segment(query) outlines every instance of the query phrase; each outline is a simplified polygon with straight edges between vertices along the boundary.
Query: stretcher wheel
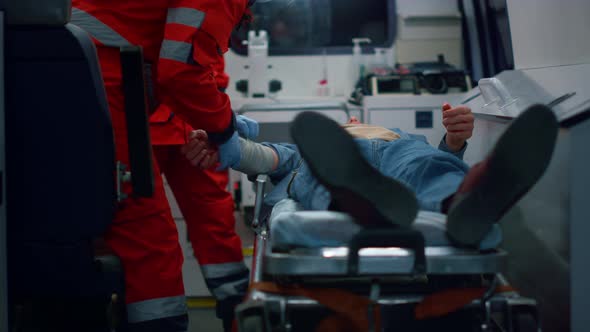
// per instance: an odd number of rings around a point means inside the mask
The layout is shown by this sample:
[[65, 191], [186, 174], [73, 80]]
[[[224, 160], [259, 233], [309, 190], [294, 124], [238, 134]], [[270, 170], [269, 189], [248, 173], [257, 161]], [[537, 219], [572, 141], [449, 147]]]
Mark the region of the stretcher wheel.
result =
[[264, 326], [264, 322], [262, 318], [262, 317], [254, 315], [246, 317], [242, 320], [242, 322], [240, 332], [266, 332]]

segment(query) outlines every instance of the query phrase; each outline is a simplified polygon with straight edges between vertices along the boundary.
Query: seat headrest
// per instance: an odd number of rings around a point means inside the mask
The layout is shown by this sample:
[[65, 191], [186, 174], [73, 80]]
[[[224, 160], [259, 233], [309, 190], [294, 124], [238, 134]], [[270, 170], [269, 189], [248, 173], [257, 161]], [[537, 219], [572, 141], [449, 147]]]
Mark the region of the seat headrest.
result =
[[63, 26], [69, 22], [71, 11], [71, 0], [6, 0], [6, 9], [7, 23], [11, 25], [28, 25], [51, 26]]

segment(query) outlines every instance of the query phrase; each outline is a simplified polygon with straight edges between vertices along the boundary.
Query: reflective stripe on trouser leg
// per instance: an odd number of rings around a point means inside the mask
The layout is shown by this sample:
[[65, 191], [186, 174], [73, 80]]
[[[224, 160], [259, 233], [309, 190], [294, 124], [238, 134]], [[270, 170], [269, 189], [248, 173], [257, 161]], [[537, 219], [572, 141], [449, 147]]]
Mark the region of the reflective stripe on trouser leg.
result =
[[229, 331], [235, 314], [235, 308], [243, 299], [247, 291], [249, 283], [249, 272], [243, 261], [231, 263], [213, 264], [202, 265], [202, 269], [206, 284], [217, 301], [216, 310], [216, 316], [223, 321], [225, 331]]
[[[161, 177], [156, 172], [154, 196], [150, 198], [130, 198], [118, 211], [113, 222], [105, 235], [105, 242], [121, 259], [125, 277], [125, 292], [128, 320], [130, 324], [149, 322], [153, 325], [162, 326], [169, 324], [174, 328], [164, 330], [178, 331], [179, 321], [187, 320], [180, 317], [187, 313], [182, 276], [182, 270], [183, 258], [174, 221], [168, 207]], [[116, 145], [123, 148], [118, 153], [125, 151], [126, 145]], [[158, 171], [157, 163], [154, 163], [154, 170]]]
[[137, 302], [127, 304], [128, 322], [134, 323], [172, 317], [183, 315], [187, 313], [186, 299], [185, 296], [175, 296], [171, 297], [168, 297], [153, 299]]
[[164, 331], [169, 332], [187, 332], [189, 323], [188, 314], [183, 314], [183, 315], [171, 317], [162, 318], [154, 320], [147, 321], [135, 323], [131, 323], [123, 326], [117, 329], [117, 332], [160, 332]]
[[219, 301], [233, 297], [243, 297], [247, 291], [249, 280], [249, 271], [243, 262], [235, 262], [233, 263], [209, 264], [201, 266], [206, 283], [213, 296]]
[[221, 173], [204, 171], [196, 172], [183, 158], [179, 146], [173, 148], [169, 159], [162, 163], [162, 168], [187, 224], [187, 230], [196, 258], [199, 263], [208, 288], [218, 301], [231, 296], [243, 296], [247, 290], [249, 273], [243, 261], [241, 241], [235, 230], [235, 221], [233, 213], [233, 201], [231, 195], [227, 192], [226, 187], [228, 181], [227, 173]]

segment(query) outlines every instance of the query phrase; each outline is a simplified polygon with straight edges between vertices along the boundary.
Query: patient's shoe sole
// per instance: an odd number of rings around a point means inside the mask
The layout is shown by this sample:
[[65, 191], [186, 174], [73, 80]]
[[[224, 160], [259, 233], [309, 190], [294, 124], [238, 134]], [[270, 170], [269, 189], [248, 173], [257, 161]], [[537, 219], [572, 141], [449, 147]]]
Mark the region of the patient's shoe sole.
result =
[[523, 196], [528, 192], [544, 173], [551, 160], [557, 137], [559, 125], [553, 111], [544, 105], [533, 105], [512, 122], [497, 142], [489, 157], [486, 173], [471, 192], [463, 194], [452, 205], [447, 216], [447, 232], [451, 238], [461, 244], [472, 246], [476, 246], [490, 230], [493, 224], [499, 221], [504, 214]]
[[307, 163], [312, 173], [320, 183], [327, 187], [332, 196], [332, 203], [338, 210], [350, 214], [358, 224], [367, 227], [375, 227], [408, 226], [413, 222], [417, 214], [418, 206], [414, 193], [397, 181], [383, 175], [369, 164], [362, 155], [354, 139], [338, 124], [325, 116], [311, 112], [305, 112], [298, 115], [291, 126], [291, 135], [298, 147], [303, 158]]

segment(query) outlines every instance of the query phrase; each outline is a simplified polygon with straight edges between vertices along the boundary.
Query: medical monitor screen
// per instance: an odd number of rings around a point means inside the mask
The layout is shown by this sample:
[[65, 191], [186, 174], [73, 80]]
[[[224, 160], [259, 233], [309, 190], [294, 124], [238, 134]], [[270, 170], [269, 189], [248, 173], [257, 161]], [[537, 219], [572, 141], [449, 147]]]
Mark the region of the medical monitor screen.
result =
[[343, 54], [350, 53], [352, 48], [352, 38], [362, 37], [371, 38], [371, 47], [389, 47], [393, 43], [395, 31], [395, 0], [258, 0], [252, 8], [253, 20], [249, 27], [239, 29], [232, 38], [231, 47], [239, 54], [247, 54], [247, 47], [241, 43], [247, 39], [247, 30], [266, 30], [269, 36], [269, 55], [320, 54], [325, 52], [332, 54]]

